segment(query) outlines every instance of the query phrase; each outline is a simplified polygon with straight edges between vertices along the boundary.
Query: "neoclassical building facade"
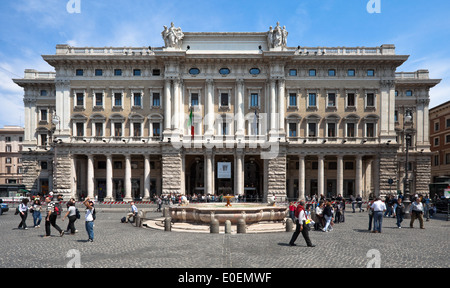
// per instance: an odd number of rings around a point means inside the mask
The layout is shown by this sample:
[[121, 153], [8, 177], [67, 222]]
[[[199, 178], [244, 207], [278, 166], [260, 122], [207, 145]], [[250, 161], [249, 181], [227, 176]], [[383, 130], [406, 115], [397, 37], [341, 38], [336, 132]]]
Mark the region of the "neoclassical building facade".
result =
[[331, 197], [341, 194], [346, 197], [359, 194], [366, 198], [401, 190], [404, 177], [405, 135], [413, 135], [409, 146], [410, 178], [413, 193], [423, 191], [430, 180], [430, 149], [428, 125], [429, 89], [440, 82], [429, 78], [426, 70], [408, 73], [396, 73], [397, 68], [408, 59], [408, 55], [397, 55], [393, 44], [374, 47], [287, 47], [287, 31], [278, 24], [266, 32], [230, 33], [184, 32], [173, 25], [163, 31], [164, 46], [131, 48], [109, 47], [72, 47], [68, 45], [56, 45], [56, 54], [42, 56], [57, 72], [25, 71], [25, 78], [13, 80], [24, 89], [25, 131], [23, 149], [24, 185], [38, 194], [46, 184], [55, 192], [77, 198], [89, 196], [107, 200], [147, 199], [156, 194], [234, 194], [263, 200], [274, 193], [279, 199], [297, 199], [322, 194]]

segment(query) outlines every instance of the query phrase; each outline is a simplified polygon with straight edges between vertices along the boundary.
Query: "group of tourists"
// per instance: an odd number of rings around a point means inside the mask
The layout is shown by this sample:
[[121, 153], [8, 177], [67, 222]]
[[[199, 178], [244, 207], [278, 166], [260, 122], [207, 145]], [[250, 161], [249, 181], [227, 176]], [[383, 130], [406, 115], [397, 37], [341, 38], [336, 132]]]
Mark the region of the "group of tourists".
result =
[[[62, 202], [63, 198], [62, 195], [54, 196], [52, 191], [45, 197], [36, 196], [32, 197], [31, 204], [29, 198], [23, 198], [20, 204], [16, 210], [16, 214], [19, 214], [21, 219], [18, 229], [29, 230], [26, 222], [28, 215], [32, 213], [34, 228], [39, 228], [43, 217], [45, 221], [45, 233], [44, 238], [51, 237], [51, 226], [58, 231], [60, 238], [66, 233], [73, 235], [78, 232], [75, 227], [75, 222], [81, 218], [79, 210], [75, 205], [75, 199], [70, 199], [66, 204], [66, 210], [63, 214]], [[88, 236], [88, 242], [93, 242], [94, 238], [94, 229], [95, 211], [94, 202], [88, 197], [82, 202], [86, 208], [85, 217], [85, 226]], [[67, 217], [68, 221], [68, 225], [66, 230], [63, 230], [56, 222], [59, 217], [63, 222]]]
[[[296, 229], [289, 243], [290, 246], [296, 246], [295, 241], [301, 232], [308, 247], [314, 247], [309, 237], [309, 232], [312, 228], [317, 231], [330, 232], [336, 224], [345, 222], [345, 200], [339, 195], [333, 202], [326, 199], [321, 195], [317, 203], [315, 197], [311, 202], [312, 204], [305, 205], [306, 201], [302, 200], [297, 204], [290, 201], [289, 208], [289, 216], [296, 225]], [[380, 197], [368, 202], [366, 209], [369, 215], [369, 225], [368, 230], [374, 233], [381, 233], [383, 218], [393, 216], [396, 220], [396, 226], [400, 229], [405, 215], [405, 206], [403, 202], [403, 197], [401, 194], [396, 196], [388, 194], [384, 202]], [[420, 229], [424, 229], [424, 214], [427, 220], [433, 215], [433, 208], [428, 195], [416, 195], [411, 198], [411, 204], [409, 211], [411, 218], [409, 225], [413, 229], [415, 220], [418, 219], [420, 224]], [[355, 213], [355, 205], [361, 213], [364, 211], [362, 204], [362, 199], [359, 195], [350, 199], [352, 205], [353, 213]], [[312, 209], [315, 213], [310, 213]]]

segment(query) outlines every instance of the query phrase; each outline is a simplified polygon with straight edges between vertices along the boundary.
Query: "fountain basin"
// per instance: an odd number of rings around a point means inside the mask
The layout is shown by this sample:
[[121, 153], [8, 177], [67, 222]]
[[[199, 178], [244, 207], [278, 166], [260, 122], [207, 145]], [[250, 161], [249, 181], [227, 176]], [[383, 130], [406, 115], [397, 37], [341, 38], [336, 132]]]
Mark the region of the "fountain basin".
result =
[[229, 207], [224, 207], [222, 202], [217, 204], [190, 204], [186, 206], [174, 206], [169, 208], [169, 212], [173, 222], [182, 222], [200, 224], [209, 224], [212, 219], [217, 219], [221, 225], [227, 220], [230, 220], [232, 224], [236, 224], [240, 219], [244, 219], [247, 225], [266, 221], [279, 222], [283, 221], [287, 216], [288, 211], [287, 207], [268, 206], [263, 204], [243, 204], [233, 203], [233, 206]]

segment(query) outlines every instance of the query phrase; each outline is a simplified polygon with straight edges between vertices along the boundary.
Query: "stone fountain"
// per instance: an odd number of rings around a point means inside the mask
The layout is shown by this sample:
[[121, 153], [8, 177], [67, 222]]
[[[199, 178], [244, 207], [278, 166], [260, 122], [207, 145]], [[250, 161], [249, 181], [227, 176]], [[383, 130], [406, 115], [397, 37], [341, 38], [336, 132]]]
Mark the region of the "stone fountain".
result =
[[265, 203], [236, 203], [230, 204], [230, 200], [235, 196], [225, 196], [223, 197], [228, 200], [226, 204], [222, 203], [191, 204], [179, 206], [173, 206], [169, 208], [169, 215], [173, 222], [180, 222], [198, 224], [204, 224], [209, 225], [213, 219], [217, 219], [220, 224], [224, 224], [226, 220], [230, 220], [232, 224], [237, 224], [240, 219], [243, 219], [247, 225], [268, 221], [271, 222], [282, 222], [287, 216], [287, 207], [270, 205], [270, 206]]

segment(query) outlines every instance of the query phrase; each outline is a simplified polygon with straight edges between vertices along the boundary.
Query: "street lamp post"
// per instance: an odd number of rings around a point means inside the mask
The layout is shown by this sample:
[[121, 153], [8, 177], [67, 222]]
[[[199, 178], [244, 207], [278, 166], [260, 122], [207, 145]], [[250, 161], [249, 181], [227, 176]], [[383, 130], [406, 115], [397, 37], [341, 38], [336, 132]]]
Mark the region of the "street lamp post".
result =
[[409, 109], [405, 114], [403, 124], [403, 131], [405, 142], [405, 167], [404, 188], [404, 195], [403, 202], [405, 209], [405, 213], [404, 218], [409, 220], [410, 216], [409, 209], [411, 204], [410, 197], [410, 189], [408, 173], [409, 155], [409, 148], [412, 137], [411, 134], [406, 133], [405, 125], [406, 123], [410, 123], [412, 120], [411, 112]]
[[54, 163], [53, 168], [53, 190], [54, 194], [56, 191], [55, 187], [57, 187], [57, 167], [58, 163], [57, 156], [57, 145], [58, 141], [55, 136], [56, 127], [58, 126], [60, 122], [60, 118], [55, 113], [52, 118], [52, 138], [54, 153], [53, 158], [54, 156], [53, 163]]

